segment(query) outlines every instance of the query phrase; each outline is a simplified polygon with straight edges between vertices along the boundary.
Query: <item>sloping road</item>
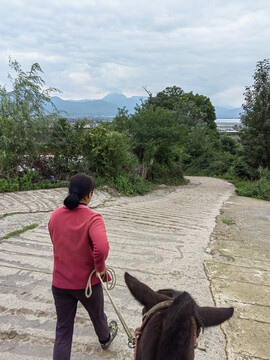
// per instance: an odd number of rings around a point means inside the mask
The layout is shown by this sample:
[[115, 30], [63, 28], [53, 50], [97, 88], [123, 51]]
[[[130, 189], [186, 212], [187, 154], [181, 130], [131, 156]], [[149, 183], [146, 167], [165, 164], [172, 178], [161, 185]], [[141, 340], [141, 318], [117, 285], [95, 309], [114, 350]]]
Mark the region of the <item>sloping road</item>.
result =
[[[141, 308], [130, 295], [123, 281], [123, 275], [126, 270], [155, 289], [169, 287], [189, 291], [200, 305], [213, 305], [213, 301], [209, 281], [204, 268], [204, 262], [213, 258], [205, 252], [212, 232], [215, 226], [215, 220], [224, 202], [228, 200], [233, 193], [233, 186], [225, 181], [211, 178], [191, 177], [189, 186], [165, 187], [145, 196], [132, 198], [124, 197], [114, 198], [103, 192], [95, 191], [91, 207], [103, 215], [106, 225], [111, 248], [108, 263], [117, 272], [117, 285], [111, 294], [129, 325], [133, 329], [140, 324]], [[48, 219], [52, 210], [61, 205], [66, 193], [66, 189], [56, 189], [4, 194], [0, 194], [0, 215], [12, 213], [14, 214], [0, 219], [0, 237], [10, 232], [30, 224], [37, 223], [37, 228], [0, 242], [0, 359], [9, 360], [25, 359], [30, 360], [51, 359], [54, 338], [55, 320], [54, 306], [50, 289], [53, 259], [52, 254], [52, 247], [47, 229]], [[133, 353], [127, 346], [126, 336], [120, 325], [119, 334], [109, 350], [105, 352], [100, 349], [91, 324], [84, 310], [79, 306], [75, 327], [72, 356], [73, 360], [90, 359], [94, 360], [107, 359], [132, 359]], [[196, 350], [196, 360], [213, 360], [226, 359], [225, 347], [226, 341], [222, 330], [217, 327], [206, 330], [199, 343], [200, 350]], [[111, 305], [106, 298], [106, 312], [110, 320], [116, 317]]]
[[270, 354], [270, 202], [233, 195], [225, 202], [220, 214], [217, 218], [217, 224], [211, 236], [211, 240], [207, 252], [211, 254], [213, 258], [205, 260], [205, 268], [211, 284], [211, 290], [217, 306], [226, 306], [231, 303], [235, 308], [235, 313], [230, 322], [224, 323], [222, 327], [227, 335], [228, 344], [227, 348], [228, 360], [270, 360]]

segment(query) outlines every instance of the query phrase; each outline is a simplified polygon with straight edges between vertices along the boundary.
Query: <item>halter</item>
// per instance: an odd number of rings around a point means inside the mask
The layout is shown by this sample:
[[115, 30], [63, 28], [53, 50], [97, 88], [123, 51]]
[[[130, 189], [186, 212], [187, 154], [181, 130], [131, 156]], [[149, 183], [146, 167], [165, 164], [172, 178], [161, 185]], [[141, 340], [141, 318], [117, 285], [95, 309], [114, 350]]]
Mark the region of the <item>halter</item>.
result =
[[[136, 342], [135, 347], [134, 356], [134, 360], [136, 360], [137, 355], [137, 351], [139, 339], [145, 326], [151, 317], [157, 312], [161, 310], [168, 309], [172, 304], [174, 300], [168, 300], [161, 302], [152, 307], [149, 311], [144, 314], [142, 323], [141, 327], [136, 328], [135, 331]], [[191, 320], [193, 325], [194, 348], [198, 347], [197, 346], [197, 326], [196, 321], [194, 316], [191, 316]], [[194, 357], [195, 359], [195, 354]]]
[[198, 344], [197, 337], [197, 324], [194, 316], [191, 316], [191, 320], [193, 325], [193, 330], [194, 344], [194, 348], [197, 348]]
[[136, 360], [137, 355], [137, 351], [139, 339], [145, 326], [149, 320], [157, 311], [169, 308], [173, 302], [175, 300], [167, 300], [163, 302], [161, 302], [152, 307], [149, 311], [144, 314], [142, 323], [141, 327], [136, 328], [135, 331], [136, 342], [135, 347], [134, 356], [134, 360]]

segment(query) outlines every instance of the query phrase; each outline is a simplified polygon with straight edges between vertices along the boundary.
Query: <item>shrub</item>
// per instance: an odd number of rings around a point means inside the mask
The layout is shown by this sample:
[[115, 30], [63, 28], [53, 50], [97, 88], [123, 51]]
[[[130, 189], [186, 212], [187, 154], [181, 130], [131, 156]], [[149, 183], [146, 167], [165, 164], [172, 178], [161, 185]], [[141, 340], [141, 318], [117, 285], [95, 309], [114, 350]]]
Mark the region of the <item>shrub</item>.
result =
[[270, 180], [264, 179], [259, 179], [259, 180], [252, 182], [248, 182], [244, 185], [236, 189], [236, 193], [241, 196], [244, 196], [256, 198], [264, 200], [270, 201]]
[[8, 192], [19, 191], [19, 184], [18, 180], [14, 179], [15, 180], [9, 179], [0, 179], [0, 192]]
[[20, 177], [4, 179], [0, 179], [0, 192], [7, 192], [22, 191], [29, 190], [44, 189], [51, 188], [64, 187], [68, 186], [68, 181], [58, 181], [54, 183], [53, 183], [48, 179], [42, 180], [38, 180], [38, 174], [35, 172], [29, 172]]
[[126, 169], [130, 169], [132, 167], [135, 160], [134, 155], [130, 152], [128, 139], [127, 139], [126, 135], [119, 133], [102, 125], [100, 125], [91, 129], [86, 133], [84, 143], [84, 156], [89, 165], [90, 171], [97, 177], [105, 178], [109, 181], [113, 180]]
[[257, 172], [259, 175], [259, 179], [255, 181], [251, 182], [248, 181], [244, 182], [240, 182], [236, 184], [237, 187], [236, 192], [238, 195], [243, 196], [251, 197], [260, 199], [270, 201], [270, 172], [268, 168], [264, 168], [260, 167], [259, 168]]
[[169, 165], [160, 163], [155, 163], [148, 171], [147, 175], [147, 179], [152, 182], [156, 184], [183, 184], [184, 180], [182, 168], [181, 166], [174, 163], [173, 163]]
[[237, 177], [239, 177], [246, 180], [252, 180], [258, 178], [258, 174], [257, 170], [248, 165], [242, 156], [236, 158], [232, 166], [232, 168], [231, 170], [233, 175]]
[[129, 195], [142, 195], [146, 193], [150, 190], [151, 186], [148, 182], [144, 182], [139, 176], [125, 175], [119, 175], [115, 180], [114, 184], [117, 191], [124, 194]]

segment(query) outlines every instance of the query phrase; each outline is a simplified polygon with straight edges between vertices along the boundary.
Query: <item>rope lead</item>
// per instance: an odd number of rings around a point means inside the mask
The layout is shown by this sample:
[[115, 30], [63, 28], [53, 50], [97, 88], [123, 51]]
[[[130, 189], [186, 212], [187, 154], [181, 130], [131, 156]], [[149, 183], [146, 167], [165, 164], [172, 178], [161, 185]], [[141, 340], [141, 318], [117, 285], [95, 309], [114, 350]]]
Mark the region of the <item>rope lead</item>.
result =
[[[108, 291], [114, 288], [116, 283], [116, 276], [115, 272], [112, 268], [108, 267], [107, 269], [106, 267], [106, 274], [102, 277], [106, 276], [106, 287], [101, 276], [99, 272], [98, 272], [94, 269], [91, 273], [88, 280], [85, 291], [85, 295], [87, 298], [91, 297], [92, 293], [91, 281], [92, 277], [95, 272], [97, 276], [101, 282], [103, 288], [107, 294], [116, 313], [128, 337], [128, 345], [131, 349], [135, 347], [135, 339], [127, 325], [121, 314]], [[108, 279], [110, 274], [112, 281], [109, 283]]]
[[[100, 275], [95, 269], [91, 272], [89, 277], [87, 283], [85, 290], [85, 296], [88, 298], [90, 298], [92, 294], [92, 290], [91, 281], [93, 274], [96, 272], [102, 284], [105, 286], [103, 280], [105, 278], [107, 290], [111, 290], [115, 287], [116, 281], [116, 276], [115, 272], [112, 268], [108, 267], [106, 267], [106, 274], [104, 275], [102, 280], [100, 276]], [[111, 278], [112, 279], [110, 283], [109, 281], [109, 274]]]

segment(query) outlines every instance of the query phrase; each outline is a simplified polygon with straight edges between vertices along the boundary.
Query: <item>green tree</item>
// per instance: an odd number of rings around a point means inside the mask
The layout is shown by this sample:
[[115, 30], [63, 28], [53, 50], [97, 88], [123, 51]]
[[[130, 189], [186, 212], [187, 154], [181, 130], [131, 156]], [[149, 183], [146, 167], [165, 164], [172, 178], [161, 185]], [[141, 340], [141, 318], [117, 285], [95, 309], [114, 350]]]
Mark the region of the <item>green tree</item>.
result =
[[29, 72], [24, 72], [17, 61], [10, 60], [9, 65], [16, 72], [16, 77], [8, 76], [12, 86], [12, 91], [8, 92], [4, 86], [0, 84], [0, 96], [1, 100], [0, 109], [0, 166], [2, 174], [7, 176], [11, 174], [18, 173], [19, 168], [31, 168], [33, 159], [37, 156], [41, 145], [46, 141], [45, 137], [47, 133], [48, 125], [51, 120], [53, 115], [49, 116], [45, 110], [45, 104], [50, 101], [50, 93], [57, 90], [53, 88], [44, 88], [45, 84], [40, 75], [42, 71], [38, 63], [32, 65]]
[[123, 109], [119, 108], [117, 114], [113, 120], [112, 125], [113, 125], [113, 129], [121, 133], [127, 134], [128, 135], [130, 134], [131, 126], [131, 117], [128, 112], [128, 110], [124, 107]]
[[194, 95], [193, 92], [189, 92], [182, 95], [178, 102], [175, 105], [176, 114], [179, 121], [185, 123], [190, 126], [194, 126], [202, 122], [206, 124], [209, 129], [216, 129], [216, 125], [215, 121], [216, 117], [215, 113], [215, 109], [211, 102], [209, 98], [203, 95], [198, 94]]
[[164, 90], [160, 92], [159, 91], [155, 97], [148, 91], [149, 96], [148, 100], [144, 104], [146, 107], [151, 105], [155, 107], [153, 108], [161, 107], [175, 112], [175, 116], [179, 122], [184, 123], [190, 126], [193, 126], [202, 121], [205, 122], [210, 129], [216, 129], [215, 118], [216, 120], [215, 109], [208, 97], [198, 94], [194, 95], [193, 92], [185, 93], [180, 87], [174, 86], [172, 87], [168, 87]]
[[231, 136], [223, 135], [221, 138], [222, 150], [229, 153], [233, 155], [236, 155], [238, 150], [238, 140]]
[[133, 158], [129, 148], [129, 142], [125, 134], [120, 133], [102, 125], [97, 126], [88, 130], [85, 135], [83, 146], [83, 153], [88, 163], [89, 169], [96, 177], [107, 179], [107, 181], [112, 182], [122, 173], [126, 170], [129, 170], [133, 164], [134, 158]]
[[266, 59], [258, 62], [256, 68], [253, 78], [254, 78], [254, 83], [251, 87], [246, 87], [245, 96], [244, 113], [241, 118], [243, 127], [240, 133], [240, 137], [243, 148], [243, 156], [248, 165], [255, 169], [261, 166], [264, 168], [270, 168], [270, 59]]
[[145, 104], [147, 106], [152, 105], [155, 107], [161, 107], [165, 108], [169, 110], [174, 110], [175, 108], [175, 104], [176, 104], [180, 101], [181, 97], [184, 93], [184, 92], [181, 88], [176, 86], [171, 86], [173, 87], [168, 87], [163, 90], [164, 91], [158, 92], [156, 96], [153, 96], [151, 92], [148, 91], [149, 98], [148, 99]]
[[[157, 93], [155, 97], [150, 93], [149, 98], [144, 105], [146, 108], [152, 106], [156, 109], [161, 108], [166, 109], [174, 119], [174, 122], [180, 126], [184, 136], [179, 136], [177, 144], [177, 151], [184, 164], [184, 168], [190, 172], [198, 174], [210, 167], [212, 161], [215, 156], [215, 152], [221, 152], [220, 135], [217, 130], [215, 121], [216, 117], [215, 113], [215, 109], [208, 97], [191, 92], [186, 93], [179, 87], [174, 86], [167, 88], [161, 92]], [[170, 156], [171, 152], [166, 149], [163, 150]]]
[[84, 171], [86, 164], [83, 154], [83, 144], [85, 136], [85, 129], [86, 121], [82, 120], [77, 120], [73, 125], [65, 118], [60, 118], [55, 120], [50, 128], [47, 150], [54, 155], [53, 161], [47, 161], [50, 163], [51, 173], [56, 174], [58, 178], [62, 178], [64, 179], [74, 173]]
[[207, 173], [207, 175], [212, 175], [207, 172], [209, 167], [214, 160], [220, 153], [222, 148], [219, 134], [214, 130], [209, 130], [206, 123], [201, 121], [190, 129], [188, 140], [184, 148], [185, 154], [185, 158], [184, 167], [186, 172], [190, 175], [201, 175]]
[[137, 106], [134, 114], [130, 115], [120, 110], [113, 123], [118, 130], [120, 123], [122, 131], [128, 135], [130, 139], [133, 152], [136, 154], [140, 164], [140, 174], [143, 179], [148, 179], [154, 181], [162, 181], [165, 175], [169, 175], [171, 169], [180, 182], [182, 180], [181, 163], [181, 153], [180, 144], [183, 143], [186, 132], [186, 126], [182, 124], [177, 123], [174, 112], [165, 108], [152, 106], [151, 104], [146, 106]]

